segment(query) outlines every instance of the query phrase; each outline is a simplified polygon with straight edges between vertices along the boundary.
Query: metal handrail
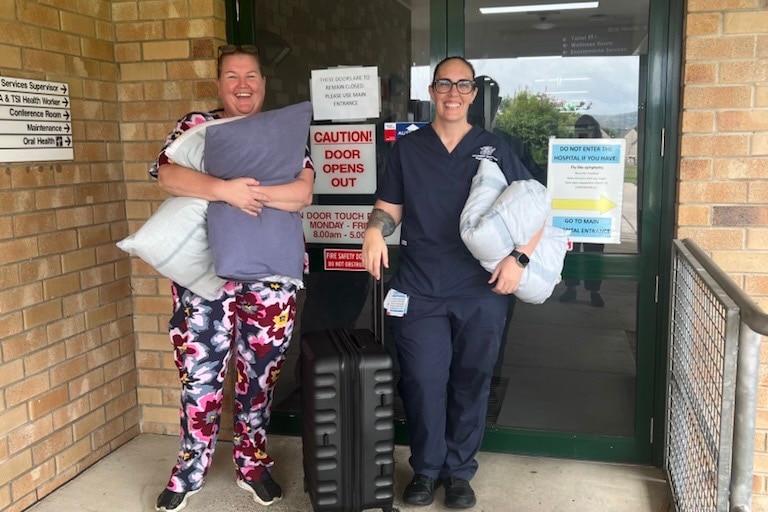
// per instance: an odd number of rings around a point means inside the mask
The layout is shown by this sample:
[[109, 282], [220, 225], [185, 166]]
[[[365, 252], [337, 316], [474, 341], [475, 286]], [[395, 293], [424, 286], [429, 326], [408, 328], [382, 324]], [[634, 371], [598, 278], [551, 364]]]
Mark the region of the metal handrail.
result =
[[734, 410], [734, 420], [730, 488], [730, 512], [749, 512], [751, 508], [755, 430], [756, 422], [756, 407], [758, 392], [761, 336], [768, 336], [768, 315], [703, 251], [691, 239], [682, 239], [682, 243], [691, 253], [717, 283], [739, 307], [741, 327], [739, 334]]

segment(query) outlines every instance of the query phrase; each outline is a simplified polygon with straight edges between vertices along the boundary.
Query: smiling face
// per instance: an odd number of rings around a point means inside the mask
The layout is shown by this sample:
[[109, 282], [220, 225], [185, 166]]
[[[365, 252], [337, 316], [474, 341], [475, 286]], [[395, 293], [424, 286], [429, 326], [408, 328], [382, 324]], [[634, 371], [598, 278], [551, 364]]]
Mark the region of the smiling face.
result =
[[[473, 89], [468, 95], [459, 93], [456, 86], [452, 86], [448, 92], [438, 94], [430, 84], [429, 90], [431, 98], [435, 105], [436, 114], [435, 121], [440, 122], [456, 122], [461, 121], [466, 122], [469, 107], [477, 94], [477, 88]], [[434, 80], [445, 79], [455, 83], [459, 80], [474, 80], [473, 71], [462, 59], [454, 58], [442, 62], [435, 71]]]
[[260, 111], [264, 102], [266, 79], [261, 72], [259, 62], [255, 56], [247, 53], [234, 53], [222, 55], [220, 76], [217, 80], [219, 97], [225, 112], [226, 117], [254, 114]]

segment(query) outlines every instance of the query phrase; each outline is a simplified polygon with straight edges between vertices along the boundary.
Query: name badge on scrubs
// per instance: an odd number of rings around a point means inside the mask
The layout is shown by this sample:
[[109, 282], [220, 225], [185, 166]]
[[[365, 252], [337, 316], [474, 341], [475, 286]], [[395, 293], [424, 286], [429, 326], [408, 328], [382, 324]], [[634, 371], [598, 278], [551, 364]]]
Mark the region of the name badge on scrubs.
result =
[[383, 305], [389, 316], [402, 317], [407, 313], [409, 298], [406, 294], [390, 288], [384, 300]]

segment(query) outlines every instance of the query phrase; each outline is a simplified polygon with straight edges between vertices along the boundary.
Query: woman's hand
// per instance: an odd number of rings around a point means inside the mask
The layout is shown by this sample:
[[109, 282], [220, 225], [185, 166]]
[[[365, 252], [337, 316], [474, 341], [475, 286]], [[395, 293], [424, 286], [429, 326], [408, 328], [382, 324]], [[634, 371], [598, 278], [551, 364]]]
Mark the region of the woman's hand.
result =
[[244, 177], [224, 181], [220, 186], [220, 194], [223, 200], [232, 206], [237, 208], [249, 215], [256, 216], [261, 212], [264, 206], [271, 199], [259, 187], [260, 183], [257, 179]]
[[362, 247], [362, 261], [365, 268], [377, 281], [381, 278], [382, 264], [384, 268], [389, 268], [388, 259], [388, 249], [381, 230], [375, 227], [365, 229]]
[[513, 256], [509, 256], [500, 261], [487, 283], [495, 285], [491, 291], [501, 295], [508, 295], [517, 291], [524, 270]]

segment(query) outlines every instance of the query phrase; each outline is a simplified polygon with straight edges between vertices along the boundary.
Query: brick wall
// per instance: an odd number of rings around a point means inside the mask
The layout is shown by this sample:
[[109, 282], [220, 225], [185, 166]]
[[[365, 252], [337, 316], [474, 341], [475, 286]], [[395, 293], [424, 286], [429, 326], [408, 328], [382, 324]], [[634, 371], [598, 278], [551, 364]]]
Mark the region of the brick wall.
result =
[[66, 82], [70, 89], [74, 150], [73, 162], [0, 164], [0, 510], [11, 512], [25, 509], [140, 432], [140, 410], [137, 398], [138, 381], [148, 388], [141, 395], [147, 432], [159, 431], [151, 404], [171, 400], [179, 381], [172, 368], [165, 326], [170, 307], [167, 281], [118, 249], [114, 244], [145, 219], [164, 197], [145, 173], [173, 122], [186, 111], [216, 105], [215, 92], [210, 79], [215, 75], [215, 47], [225, 39], [225, 0], [115, 1], [60, 2], [25, 0], [0, 0], [0, 76]]
[[[689, 0], [687, 5], [679, 196], [678, 237], [694, 239], [764, 310], [768, 310], [768, 2], [764, 0]], [[757, 423], [753, 510], [768, 512], [768, 343], [764, 343]]]

